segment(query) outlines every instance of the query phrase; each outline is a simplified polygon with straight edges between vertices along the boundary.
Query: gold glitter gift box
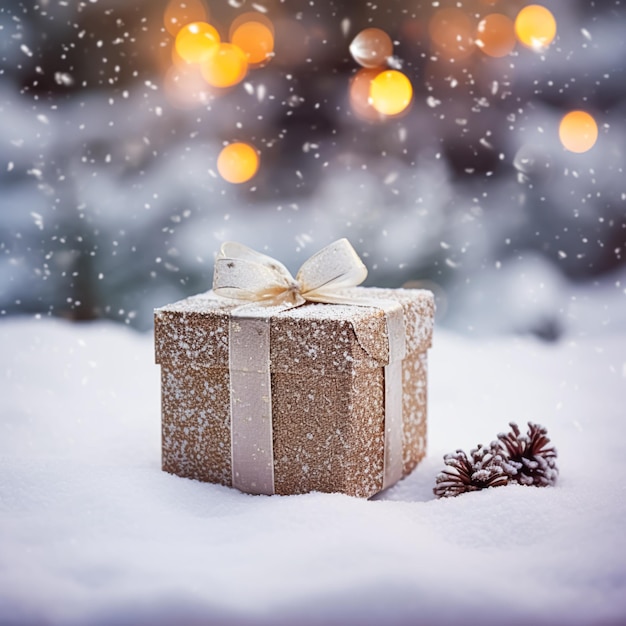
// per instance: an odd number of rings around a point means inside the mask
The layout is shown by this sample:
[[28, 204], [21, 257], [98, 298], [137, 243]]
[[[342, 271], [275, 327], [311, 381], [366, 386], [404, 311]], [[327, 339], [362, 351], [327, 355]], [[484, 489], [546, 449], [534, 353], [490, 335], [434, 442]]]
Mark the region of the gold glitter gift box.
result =
[[[258, 486], [254, 480], [247, 488], [237, 484], [238, 473], [232, 463], [236, 449], [231, 418], [239, 400], [233, 397], [233, 345], [239, 326], [233, 315], [241, 303], [210, 291], [155, 310], [156, 361], [161, 367], [162, 403], [162, 466], [165, 471], [185, 477], [227, 485], [255, 493], [297, 494], [311, 491], [336, 492], [368, 498], [410, 473], [425, 454], [427, 411], [427, 350], [431, 345], [434, 311], [433, 294], [424, 290], [355, 288], [348, 291], [354, 298], [366, 300], [374, 306], [308, 303], [266, 316], [266, 346], [248, 343], [242, 352], [267, 352], [267, 379], [271, 390], [256, 396], [269, 406], [268, 446], [257, 445], [250, 454], [263, 454], [271, 474], [269, 487]], [[390, 362], [390, 325], [382, 303], [378, 309], [376, 302], [400, 304], [404, 347], [403, 358], [392, 368]], [[399, 417], [393, 425], [386, 414], [387, 395], [394, 386], [398, 393]], [[387, 476], [388, 444], [395, 438], [397, 454], [395, 475]], [[256, 385], [254, 374], [243, 385]]]

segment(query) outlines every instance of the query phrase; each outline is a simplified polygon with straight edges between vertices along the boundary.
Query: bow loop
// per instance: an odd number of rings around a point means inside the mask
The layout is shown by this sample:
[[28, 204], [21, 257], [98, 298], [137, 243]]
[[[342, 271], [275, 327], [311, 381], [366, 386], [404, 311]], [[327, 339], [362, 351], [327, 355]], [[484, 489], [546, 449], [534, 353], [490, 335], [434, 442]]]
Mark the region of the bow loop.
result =
[[235, 299], [273, 305], [280, 304], [289, 307], [299, 306], [306, 301], [330, 303], [346, 302], [339, 292], [343, 289], [356, 286], [364, 280], [367, 274], [367, 270], [348, 240], [343, 238], [327, 246], [314, 255], [303, 264], [295, 279], [283, 264], [275, 259], [235, 242], [227, 242], [222, 245], [215, 263], [213, 289], [217, 294]]
[[338, 296], [337, 291], [357, 285], [364, 281], [367, 275], [367, 269], [347, 239], [343, 238], [327, 246], [315, 254], [304, 263], [298, 272], [296, 280], [301, 286], [303, 296], [307, 301], [326, 302], [333, 303]]
[[272, 258], [236, 242], [226, 242], [222, 246], [215, 263], [213, 286], [214, 291], [220, 295], [244, 301], [275, 304], [287, 299], [292, 299], [292, 306], [303, 303], [304, 299], [298, 298], [299, 290], [295, 280], [283, 264]]

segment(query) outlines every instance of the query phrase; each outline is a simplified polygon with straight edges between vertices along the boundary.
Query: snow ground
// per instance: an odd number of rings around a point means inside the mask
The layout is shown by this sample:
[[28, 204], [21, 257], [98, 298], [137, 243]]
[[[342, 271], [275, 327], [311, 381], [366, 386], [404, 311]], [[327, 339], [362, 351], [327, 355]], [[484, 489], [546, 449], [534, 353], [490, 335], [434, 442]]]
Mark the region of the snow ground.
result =
[[[103, 625], [116, 624], [364, 624], [618, 624], [626, 622], [626, 441], [626, 334], [621, 332], [545, 345], [529, 339], [468, 340], [439, 330], [430, 359], [429, 455], [410, 477], [372, 501], [317, 493], [292, 497], [253, 497], [222, 487], [179, 478], [160, 472], [158, 367], [153, 365], [152, 338], [111, 322], [75, 325], [57, 319], [10, 319], [0, 322], [0, 624]], [[559, 451], [560, 482], [553, 489], [512, 486], [435, 501], [431, 491], [445, 452], [489, 442], [512, 420], [544, 423]]]

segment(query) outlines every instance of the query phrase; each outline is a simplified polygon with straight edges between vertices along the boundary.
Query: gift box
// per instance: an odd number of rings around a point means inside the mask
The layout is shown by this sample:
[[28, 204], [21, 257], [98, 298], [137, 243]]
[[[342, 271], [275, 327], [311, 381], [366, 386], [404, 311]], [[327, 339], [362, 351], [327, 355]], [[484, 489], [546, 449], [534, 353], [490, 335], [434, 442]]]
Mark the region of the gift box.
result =
[[285, 302], [243, 302], [210, 291], [155, 310], [156, 361], [161, 367], [162, 403], [162, 470], [182, 476], [235, 487], [250, 493], [298, 494], [311, 491], [336, 492], [368, 498], [410, 473], [425, 454], [427, 410], [427, 351], [431, 344], [434, 309], [433, 294], [425, 290], [341, 288], [336, 303], [299, 302], [285, 306]]

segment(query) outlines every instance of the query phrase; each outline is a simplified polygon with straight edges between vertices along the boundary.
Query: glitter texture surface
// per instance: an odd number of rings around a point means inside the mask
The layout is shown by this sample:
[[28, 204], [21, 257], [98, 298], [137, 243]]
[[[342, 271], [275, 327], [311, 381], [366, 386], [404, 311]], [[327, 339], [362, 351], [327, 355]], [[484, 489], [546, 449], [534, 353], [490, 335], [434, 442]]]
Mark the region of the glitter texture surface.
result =
[[[384, 447], [384, 367], [388, 361], [388, 345], [384, 312], [373, 307], [342, 305], [308, 304], [274, 314], [271, 319], [271, 371], [275, 493], [290, 494], [313, 491], [338, 492], [367, 498], [382, 490]], [[155, 313], [156, 360], [161, 366], [162, 396], [162, 459], [165, 472], [231, 486], [230, 417], [228, 355], [228, 321], [230, 311], [241, 303], [207, 292], [158, 309]], [[403, 306], [408, 351], [402, 365], [403, 415], [403, 475], [410, 473], [426, 452], [427, 350], [431, 345], [434, 311], [433, 294], [424, 290], [355, 288], [344, 292], [358, 298], [396, 300]]]

